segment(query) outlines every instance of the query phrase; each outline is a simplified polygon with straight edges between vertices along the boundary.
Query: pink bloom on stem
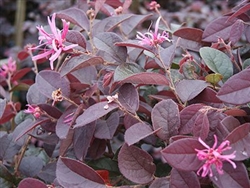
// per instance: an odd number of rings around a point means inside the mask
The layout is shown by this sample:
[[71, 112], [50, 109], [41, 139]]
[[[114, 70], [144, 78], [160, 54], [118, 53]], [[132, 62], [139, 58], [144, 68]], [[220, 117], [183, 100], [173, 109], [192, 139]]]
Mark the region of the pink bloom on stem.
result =
[[154, 32], [150, 31], [149, 31], [144, 34], [140, 33], [142, 32], [137, 32], [136, 38], [140, 40], [139, 43], [139, 44], [143, 45], [156, 46], [157, 44], [161, 44], [162, 42], [166, 41], [170, 42], [169, 36], [167, 32], [163, 31], [161, 34], [158, 32], [159, 26], [159, 24], [161, 17], [159, 17], [156, 22], [155, 27], [155, 28]]
[[12, 57], [9, 57], [7, 64], [3, 64], [1, 67], [0, 71], [0, 75], [3, 77], [7, 77], [9, 73], [11, 76], [16, 70], [16, 61], [13, 60]]
[[45, 48], [43, 53], [33, 56], [32, 60], [35, 61], [40, 59], [47, 58], [49, 55], [50, 65], [52, 70], [54, 69], [53, 62], [59, 57], [62, 52], [65, 52], [79, 45], [75, 44], [72, 44], [68, 46], [67, 47], [64, 43], [66, 40], [66, 36], [68, 32], [70, 23], [65, 21], [66, 20], [62, 19], [63, 24], [63, 28], [61, 31], [57, 28], [55, 24], [55, 20], [56, 14], [54, 13], [51, 20], [48, 16], [48, 22], [52, 33], [51, 34], [46, 31], [43, 27], [44, 26], [37, 27], [38, 30], [40, 35], [38, 39], [40, 40], [40, 45], [39, 45], [32, 49], [38, 49], [42, 46], [46, 46], [49, 48]]
[[149, 5], [149, 9], [152, 10], [154, 10], [160, 8], [160, 4], [159, 4], [155, 1], [151, 1]]
[[30, 114], [34, 114], [32, 115], [36, 118], [39, 118], [41, 116], [42, 112], [38, 106], [36, 106], [28, 104], [29, 105], [25, 105], [28, 106], [28, 109], [24, 110], [24, 112]]
[[230, 143], [228, 140], [224, 141], [216, 148], [218, 141], [217, 142], [217, 137], [215, 134], [214, 136], [215, 141], [213, 147], [211, 148], [203, 141], [199, 137], [199, 141], [206, 149], [200, 150], [196, 149], [194, 150], [198, 152], [197, 155], [198, 159], [204, 161], [206, 161], [205, 162], [201, 168], [197, 171], [198, 176], [202, 170], [201, 176], [204, 177], [205, 177], [208, 173], [211, 178], [213, 175], [211, 167], [213, 165], [215, 165], [216, 169], [217, 170], [219, 174], [223, 174], [223, 170], [222, 169], [224, 160], [225, 161], [230, 162], [234, 169], [235, 167], [236, 169], [236, 164], [230, 159], [234, 159], [236, 151], [229, 155], [223, 155], [222, 153], [227, 150], [231, 149], [230, 144]]

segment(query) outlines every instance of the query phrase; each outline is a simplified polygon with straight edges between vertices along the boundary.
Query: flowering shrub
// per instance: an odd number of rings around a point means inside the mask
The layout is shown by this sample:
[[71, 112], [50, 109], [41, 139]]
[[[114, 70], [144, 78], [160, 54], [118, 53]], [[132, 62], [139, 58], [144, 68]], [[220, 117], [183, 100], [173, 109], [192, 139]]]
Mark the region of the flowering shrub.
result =
[[[0, 102], [1, 131], [0, 138], [0, 157], [1, 161], [0, 180], [1, 187], [17, 187], [21, 188], [38, 187], [93, 187], [97, 188], [112, 187], [142, 187], [157, 188], [174, 187], [178, 188], [211, 187], [227, 188], [250, 187], [249, 176], [250, 138], [249, 107], [250, 77], [249, 60], [246, 52], [250, 41], [249, 28], [249, 17], [250, 3], [244, 1], [231, 12], [212, 21], [208, 24], [204, 30], [170, 24], [160, 10], [160, 5], [154, 1], [149, 4], [150, 14], [141, 15], [128, 12], [131, 1], [100, 1], [91, 2], [80, 1], [79, 6], [55, 12], [48, 19], [48, 26], [38, 26], [39, 36], [39, 45], [28, 45], [18, 54], [16, 62], [11, 58], [1, 67], [1, 95], [5, 97]], [[20, 103], [14, 100], [14, 93], [20, 89], [27, 90], [26, 98], [27, 102], [26, 109], [22, 109]], [[19, 63], [28, 57], [33, 61], [33, 67], [17, 69]], [[140, 25], [147, 20], [153, 20], [147, 31], [138, 31]], [[22, 79], [25, 75], [31, 72], [35, 73], [35, 81]]]

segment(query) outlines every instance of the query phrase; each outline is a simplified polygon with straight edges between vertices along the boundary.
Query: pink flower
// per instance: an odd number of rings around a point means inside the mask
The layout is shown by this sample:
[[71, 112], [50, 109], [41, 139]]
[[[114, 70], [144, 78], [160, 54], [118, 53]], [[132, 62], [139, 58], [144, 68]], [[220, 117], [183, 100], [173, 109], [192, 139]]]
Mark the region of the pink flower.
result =
[[28, 109], [24, 110], [24, 112], [30, 114], [34, 114], [32, 115], [36, 118], [39, 118], [41, 116], [42, 112], [38, 106], [36, 106], [28, 104], [29, 105], [25, 105], [28, 106]]
[[223, 174], [223, 170], [222, 169], [224, 160], [225, 161], [230, 162], [234, 169], [235, 167], [236, 169], [236, 164], [230, 159], [234, 159], [236, 151], [229, 155], [223, 155], [222, 153], [227, 150], [231, 149], [230, 144], [231, 143], [227, 140], [222, 142], [216, 150], [217, 143], [217, 137], [215, 134], [214, 136], [215, 141], [213, 147], [211, 148], [204, 142], [199, 138], [199, 142], [207, 149], [200, 150], [196, 149], [194, 150], [198, 152], [197, 155], [198, 159], [203, 161], [205, 162], [201, 168], [197, 171], [197, 174], [200, 175], [201, 170], [203, 170], [201, 176], [204, 177], [205, 177], [208, 173], [211, 178], [213, 175], [211, 167], [214, 164], [219, 174]]
[[56, 28], [55, 22], [55, 18], [56, 14], [54, 13], [51, 20], [48, 16], [48, 22], [52, 33], [51, 34], [46, 31], [43, 27], [44, 26], [37, 27], [38, 30], [40, 35], [38, 39], [40, 40], [40, 45], [39, 45], [32, 49], [38, 49], [42, 46], [48, 47], [43, 49], [44, 52], [35, 56], [33, 56], [32, 60], [35, 61], [40, 59], [47, 58], [49, 55], [50, 65], [52, 70], [54, 69], [53, 62], [59, 57], [62, 52], [65, 52], [79, 45], [75, 44], [74, 44], [67, 46], [64, 44], [66, 40], [66, 36], [68, 32], [70, 23], [65, 21], [66, 20], [62, 19], [63, 24], [63, 28], [60, 32], [60, 30]]
[[12, 75], [16, 70], [16, 61], [13, 60], [12, 57], [9, 57], [7, 64], [3, 64], [0, 70], [0, 75], [3, 77], [7, 77], [8, 75]]
[[149, 9], [152, 10], [154, 10], [160, 8], [160, 4], [159, 4], [155, 1], [151, 1], [149, 5]]
[[144, 34], [140, 33], [142, 32], [137, 32], [136, 38], [140, 40], [139, 43], [139, 44], [143, 45], [156, 46], [157, 44], [161, 44], [162, 42], [166, 41], [170, 42], [170, 40], [167, 32], [163, 31], [161, 34], [158, 32], [159, 26], [159, 24], [161, 17], [159, 17], [156, 22], [155, 27], [155, 28], [154, 32], [150, 31], [149, 31]]

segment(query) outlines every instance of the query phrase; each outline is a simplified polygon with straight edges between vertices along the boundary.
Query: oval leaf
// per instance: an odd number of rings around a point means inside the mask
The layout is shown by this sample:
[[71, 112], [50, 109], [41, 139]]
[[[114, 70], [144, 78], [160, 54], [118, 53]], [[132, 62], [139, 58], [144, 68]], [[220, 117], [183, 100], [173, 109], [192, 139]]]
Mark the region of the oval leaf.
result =
[[250, 73], [250, 69], [246, 69], [228, 79], [225, 83], [220, 89], [217, 95], [219, 99], [223, 101], [224, 102], [239, 105], [249, 103], [250, 101], [249, 95], [250, 91], [250, 79], [249, 75]]
[[95, 36], [94, 39], [94, 43], [96, 47], [100, 50], [104, 51], [104, 52], [109, 54], [114, 60], [118, 62], [123, 63], [126, 61], [127, 55], [127, 48], [125, 47], [113, 45], [117, 42], [121, 42], [122, 40], [117, 34], [109, 32], [104, 32], [106, 33], [101, 33]]
[[161, 151], [162, 155], [162, 156], [166, 161], [169, 164], [173, 167], [179, 170], [188, 171], [194, 171], [199, 169], [203, 163], [203, 162], [198, 159], [197, 157], [197, 153], [194, 149], [200, 149], [200, 150], [204, 149], [204, 145], [203, 147], [198, 140], [193, 138], [184, 138], [179, 140], [175, 141]]
[[229, 57], [224, 53], [216, 49], [209, 47], [202, 47], [200, 50], [200, 54], [205, 63], [209, 68], [211, 70], [216, 73], [218, 73], [222, 75], [223, 77], [223, 81], [225, 81], [233, 75], [233, 65]]
[[153, 180], [154, 176], [154, 171], [155, 173], [156, 168], [155, 164], [153, 162], [153, 158], [146, 152], [139, 148], [135, 146], [129, 146], [126, 144], [124, 144], [121, 149], [118, 155], [118, 165], [121, 172], [126, 178], [136, 183], [144, 184], [148, 183]]
[[101, 188], [105, 188], [104, 182], [100, 175], [98, 174], [91, 168], [85, 164], [79, 161], [72, 159], [68, 158], [60, 157], [57, 163], [56, 174], [57, 180], [61, 186], [66, 187], [86, 187]]
[[154, 130], [158, 130], [159, 129], [160, 130], [156, 132], [157, 136], [163, 140], [167, 140], [172, 136], [176, 135], [178, 132], [178, 131], [180, 124], [180, 120], [178, 107], [176, 103], [171, 99], [167, 99], [169, 100], [164, 100], [155, 105], [152, 111], [152, 121]]
[[46, 184], [45, 184], [41, 181], [37, 179], [33, 178], [26, 178], [24, 179], [19, 183], [18, 188], [35, 188], [33, 187], [38, 188], [48, 188]]

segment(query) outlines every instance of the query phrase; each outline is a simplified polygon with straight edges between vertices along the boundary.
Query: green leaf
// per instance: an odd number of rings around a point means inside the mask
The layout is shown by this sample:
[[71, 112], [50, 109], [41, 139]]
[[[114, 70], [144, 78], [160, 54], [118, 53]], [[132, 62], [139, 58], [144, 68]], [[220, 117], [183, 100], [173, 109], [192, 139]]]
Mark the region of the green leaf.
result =
[[243, 63], [243, 69], [246, 69], [250, 64], [250, 58], [246, 59]]
[[141, 67], [138, 65], [134, 63], [122, 63], [124, 64], [120, 64], [116, 69], [114, 75], [114, 81], [119, 81], [123, 80], [128, 77], [134, 74], [142, 72], [145, 72], [145, 70]]
[[224, 53], [216, 49], [208, 47], [204, 47], [200, 49], [200, 54], [205, 63], [209, 68], [211, 70], [216, 73], [218, 73], [222, 75], [223, 77], [223, 82], [224, 82], [233, 75], [233, 65], [229, 57]]

